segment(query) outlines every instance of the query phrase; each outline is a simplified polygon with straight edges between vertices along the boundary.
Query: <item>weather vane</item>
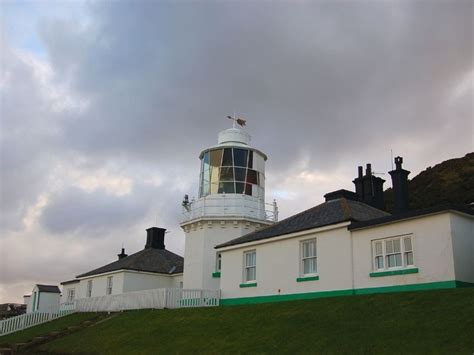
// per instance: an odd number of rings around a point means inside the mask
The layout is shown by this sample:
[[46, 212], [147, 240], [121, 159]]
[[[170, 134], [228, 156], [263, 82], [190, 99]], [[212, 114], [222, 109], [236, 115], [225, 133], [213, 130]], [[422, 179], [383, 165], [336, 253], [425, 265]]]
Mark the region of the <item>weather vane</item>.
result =
[[237, 115], [233, 114], [235, 115], [233, 116], [227, 116], [227, 118], [233, 120], [233, 128], [236, 128], [236, 123], [242, 127], [246, 126], [246, 120], [242, 118], [240, 118], [234, 117]]

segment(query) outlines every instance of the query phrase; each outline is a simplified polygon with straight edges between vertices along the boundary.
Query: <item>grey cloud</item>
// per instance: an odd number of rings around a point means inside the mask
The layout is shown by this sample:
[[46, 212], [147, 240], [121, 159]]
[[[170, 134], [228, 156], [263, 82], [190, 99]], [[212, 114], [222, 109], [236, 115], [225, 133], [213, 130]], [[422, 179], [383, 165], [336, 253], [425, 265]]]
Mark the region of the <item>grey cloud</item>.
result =
[[[324, 152], [330, 144], [333, 160], [319, 154], [314, 155], [314, 164], [332, 165], [355, 145], [383, 144], [381, 130], [425, 138], [435, 134], [435, 127], [426, 124], [446, 120], [439, 112], [447, 91], [445, 86], [472, 68], [472, 23], [470, 13], [471, 3], [459, 1], [454, 4], [418, 2], [410, 3], [271, 3], [186, 3], [140, 2], [100, 3], [90, 8], [95, 25], [81, 32], [62, 30], [65, 24], [50, 23], [44, 27], [43, 36], [53, 61], [60, 70], [63, 62], [73, 63], [77, 70], [72, 83], [78, 91], [94, 100], [95, 104], [87, 114], [66, 124], [65, 130], [72, 147], [84, 151], [122, 152], [136, 159], [171, 161], [168, 151], [185, 161], [206, 142], [212, 142], [218, 127], [225, 127], [224, 115], [235, 108], [248, 116], [251, 129], [256, 139], [271, 154], [278, 151], [284, 161], [298, 150]], [[82, 56], [73, 56], [58, 43], [75, 43], [88, 43]]]
[[102, 191], [87, 192], [76, 188], [69, 188], [61, 191], [58, 195], [53, 197], [51, 202], [44, 210], [41, 217], [42, 224], [46, 227], [49, 232], [54, 233], [81, 232], [81, 236], [87, 236], [88, 231], [103, 232], [105, 231], [110, 232], [125, 225], [131, 225], [144, 216], [148, 211], [150, 197], [145, 197], [142, 195], [133, 194], [122, 196], [115, 196]]

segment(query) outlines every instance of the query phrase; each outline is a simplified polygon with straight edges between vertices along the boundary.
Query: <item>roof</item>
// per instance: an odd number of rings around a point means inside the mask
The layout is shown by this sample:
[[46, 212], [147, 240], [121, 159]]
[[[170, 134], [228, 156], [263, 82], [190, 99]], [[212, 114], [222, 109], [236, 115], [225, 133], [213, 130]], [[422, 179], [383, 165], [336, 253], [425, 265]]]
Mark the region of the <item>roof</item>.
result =
[[54, 285], [43, 285], [37, 284], [36, 287], [37, 287], [39, 292], [52, 293], [60, 293], [60, 290], [58, 286]]
[[168, 274], [175, 274], [183, 272], [183, 268], [184, 258], [165, 249], [146, 248], [138, 252], [101, 267], [77, 276], [79, 278], [89, 276], [120, 270], [129, 270]]
[[383, 217], [390, 216], [390, 214], [361, 202], [339, 197], [338, 199], [331, 200], [292, 216], [272, 225], [219, 245], [215, 248], [221, 248], [234, 245], [267, 239], [287, 234], [349, 221], [365, 221]]
[[474, 216], [474, 211], [465, 206], [455, 205], [443, 205], [417, 210], [413, 210], [398, 214], [365, 221], [361, 221], [356, 223], [351, 224], [349, 227], [350, 230], [354, 230], [384, 224], [402, 220], [415, 218], [438, 213], [442, 212], [455, 211], [463, 213], [469, 215]]
[[76, 279], [71, 279], [73, 280], [64, 281], [59, 284], [64, 285], [66, 285], [76, 283], [81, 281]]

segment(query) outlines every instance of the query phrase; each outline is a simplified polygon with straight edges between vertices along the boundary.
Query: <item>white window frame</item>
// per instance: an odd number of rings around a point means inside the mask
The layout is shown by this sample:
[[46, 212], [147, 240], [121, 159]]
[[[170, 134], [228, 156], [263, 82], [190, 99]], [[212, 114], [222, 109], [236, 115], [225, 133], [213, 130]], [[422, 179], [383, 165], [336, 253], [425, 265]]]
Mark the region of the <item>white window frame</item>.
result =
[[93, 280], [88, 280], [87, 282], [86, 297], [88, 298], [92, 297]]
[[110, 295], [112, 294], [113, 286], [113, 276], [109, 276], [107, 277], [106, 286], [106, 295]]
[[[371, 241], [372, 255], [372, 268], [374, 272], [377, 272], [391, 270], [398, 270], [402, 269], [415, 268], [416, 262], [415, 258], [414, 241], [414, 234], [404, 234], [402, 235], [395, 236], [384, 238], [377, 239]], [[386, 246], [386, 241], [392, 241], [395, 240], [399, 240], [400, 244], [400, 252], [396, 252], [387, 253]], [[401, 256], [401, 265], [388, 267], [388, 259], [389, 255], [394, 255], [399, 253]], [[382, 257], [383, 263], [383, 267], [379, 268], [376, 261], [376, 257]], [[382, 247], [382, 253], [378, 254], [376, 251], [376, 243], [381, 243]], [[410, 238], [411, 250], [407, 250], [405, 244], [405, 239]], [[407, 262], [407, 254], [411, 253], [412, 257], [412, 264], [408, 265]]]
[[[244, 251], [243, 256], [243, 282], [246, 283], [255, 283], [257, 278], [257, 273], [256, 275], [257, 270], [256, 255], [256, 250], [254, 249], [252, 250]], [[255, 262], [253, 265], [247, 264], [247, 255], [251, 255], [249, 254], [255, 254], [255, 259], [254, 257]], [[247, 270], [251, 268], [255, 269], [254, 273], [255, 277], [253, 279], [249, 279], [247, 278], [248, 274]]]
[[66, 302], [70, 302], [74, 301], [75, 297], [75, 288], [69, 288], [68, 287], [67, 292]]
[[[316, 276], [318, 275], [317, 252], [317, 239], [315, 238], [310, 239], [301, 240], [300, 243], [300, 276], [305, 277], [312, 276]], [[315, 255], [306, 257], [304, 255], [304, 245], [312, 242], [316, 243], [315, 244]], [[310, 273], [305, 273], [304, 266], [304, 261], [310, 259], [314, 259], [315, 261], [315, 268], [314, 272]]]

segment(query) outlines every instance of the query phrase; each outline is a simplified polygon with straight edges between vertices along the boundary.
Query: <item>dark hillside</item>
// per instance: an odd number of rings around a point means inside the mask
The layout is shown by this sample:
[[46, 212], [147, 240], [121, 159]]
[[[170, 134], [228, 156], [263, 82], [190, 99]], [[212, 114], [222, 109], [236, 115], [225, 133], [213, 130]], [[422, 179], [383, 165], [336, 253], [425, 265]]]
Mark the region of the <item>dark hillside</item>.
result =
[[[429, 167], [425, 170], [409, 181], [409, 189], [410, 209], [419, 209], [448, 204], [466, 204], [474, 202], [474, 153], [468, 153], [464, 157], [447, 160], [433, 167]], [[393, 207], [393, 190], [389, 188], [384, 193], [387, 211], [391, 212]]]

